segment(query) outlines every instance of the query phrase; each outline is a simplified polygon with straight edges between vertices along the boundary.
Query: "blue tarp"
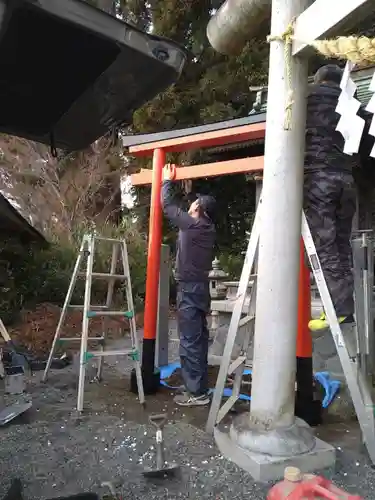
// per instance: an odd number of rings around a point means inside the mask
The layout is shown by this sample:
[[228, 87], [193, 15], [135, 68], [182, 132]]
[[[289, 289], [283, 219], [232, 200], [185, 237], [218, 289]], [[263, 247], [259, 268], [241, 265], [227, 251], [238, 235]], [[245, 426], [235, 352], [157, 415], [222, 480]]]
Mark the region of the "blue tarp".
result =
[[[314, 375], [316, 381], [323, 387], [325, 394], [322, 403], [322, 408], [327, 408], [332, 402], [340, 387], [340, 382], [336, 380], [331, 380], [329, 372], [316, 372]], [[180, 387], [171, 386], [166, 382], [177, 369], [181, 368], [180, 362], [176, 362], [160, 368], [161, 384], [173, 390], [179, 389]], [[232, 389], [225, 387], [223, 395], [225, 397], [230, 397], [232, 394]], [[240, 393], [239, 400], [250, 401], [252, 397]], [[252, 371], [248, 369], [243, 370], [244, 375], [248, 375], [252, 373]], [[210, 393], [214, 391], [214, 389], [210, 389]]]

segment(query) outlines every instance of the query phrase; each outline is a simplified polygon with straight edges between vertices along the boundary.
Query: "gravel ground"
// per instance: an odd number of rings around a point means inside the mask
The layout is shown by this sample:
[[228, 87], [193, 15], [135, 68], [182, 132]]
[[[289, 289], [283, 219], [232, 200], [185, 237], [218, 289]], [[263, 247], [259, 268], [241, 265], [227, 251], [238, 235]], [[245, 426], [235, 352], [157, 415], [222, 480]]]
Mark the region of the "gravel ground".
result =
[[[52, 373], [47, 385], [41, 383], [39, 374], [35, 376], [29, 386], [29, 395], [33, 402], [33, 407], [28, 416], [0, 429], [1, 440], [0, 463], [0, 498], [4, 495], [13, 477], [20, 477], [24, 485], [25, 499], [48, 498], [90, 491], [101, 493], [109, 493], [99, 485], [104, 481], [123, 482], [119, 490], [124, 499], [138, 499], [211, 498], [215, 499], [236, 498], [263, 499], [269, 487], [255, 485], [249, 476], [219, 455], [212, 439], [201, 428], [206, 421], [207, 408], [183, 411], [174, 408], [170, 391], [163, 390], [155, 397], [149, 398], [146, 408], [142, 409], [134, 396], [124, 391], [124, 380], [121, 384], [113, 369], [107, 367], [105, 384], [90, 384], [86, 393], [87, 410], [81, 418], [71, 409], [75, 406], [76, 388], [75, 377], [72, 369]], [[148, 414], [166, 410], [170, 418], [165, 430], [166, 461], [178, 463], [181, 467], [180, 473], [175, 479], [147, 480], [141, 475], [144, 468], [155, 465], [155, 432], [148, 422]]]
[[[250, 476], [220, 456], [211, 437], [204, 432], [208, 408], [182, 410], [174, 407], [171, 390], [163, 389], [155, 396], [147, 398], [147, 406], [142, 408], [134, 395], [128, 392], [129, 383], [128, 378], [129, 366], [114, 358], [112, 366], [105, 366], [103, 383], [88, 383], [85, 395], [85, 413], [80, 417], [75, 411], [77, 384], [76, 365], [52, 373], [46, 385], [41, 383], [41, 373], [35, 374], [29, 382], [27, 397], [31, 397], [34, 406], [27, 415], [0, 429], [1, 448], [0, 453], [0, 499], [4, 496], [12, 478], [19, 477], [23, 482], [25, 499], [43, 499], [91, 491], [101, 495], [109, 492], [100, 485], [104, 481], [115, 481], [123, 499], [174, 499], [178, 498], [201, 499], [265, 499], [270, 486], [255, 484]], [[329, 423], [319, 429], [319, 436], [337, 447], [338, 460], [335, 471], [325, 471], [325, 475], [352, 493], [360, 494], [367, 500], [375, 500], [375, 474], [360, 443], [357, 424]], [[154, 432], [148, 422], [149, 413], [168, 412], [169, 422], [165, 429], [166, 461], [176, 461], [181, 467], [180, 475], [174, 479], [146, 480], [142, 475], [143, 468], [154, 466]], [[94, 371], [90, 366], [88, 380], [93, 377]], [[4, 396], [4, 405], [12, 401]]]

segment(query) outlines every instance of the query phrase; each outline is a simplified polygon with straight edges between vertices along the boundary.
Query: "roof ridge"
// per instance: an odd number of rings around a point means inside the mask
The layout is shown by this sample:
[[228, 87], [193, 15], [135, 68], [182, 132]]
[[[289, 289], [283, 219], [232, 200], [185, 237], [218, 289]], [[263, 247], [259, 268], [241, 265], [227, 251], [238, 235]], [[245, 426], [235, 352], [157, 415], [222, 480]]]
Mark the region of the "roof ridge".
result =
[[[353, 71], [352, 74], [353, 81], [357, 84], [358, 94], [358, 98], [362, 104], [367, 104], [371, 96], [372, 92], [368, 88], [375, 69], [375, 65]], [[249, 114], [253, 115], [259, 113], [265, 113], [267, 109], [267, 100], [268, 86], [264, 86], [262, 89], [257, 91], [257, 95], [255, 100], [252, 105], [252, 108]], [[308, 83], [312, 82], [314, 77], [310, 76], [308, 79]]]

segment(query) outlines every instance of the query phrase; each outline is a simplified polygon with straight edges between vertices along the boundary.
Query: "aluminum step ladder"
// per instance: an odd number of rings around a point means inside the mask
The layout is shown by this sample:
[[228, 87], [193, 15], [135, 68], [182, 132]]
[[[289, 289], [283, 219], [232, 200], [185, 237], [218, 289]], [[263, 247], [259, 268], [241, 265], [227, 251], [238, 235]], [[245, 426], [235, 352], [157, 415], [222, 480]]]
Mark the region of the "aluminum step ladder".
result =
[[[97, 373], [97, 379], [101, 380], [103, 364], [103, 357], [108, 356], [128, 356], [133, 359], [138, 389], [139, 403], [144, 404], [144, 394], [140, 360], [140, 349], [139, 340], [137, 335], [129, 266], [127, 248], [125, 240], [121, 240], [99, 237], [95, 233], [84, 235], [72, 276], [52, 345], [42, 380], [46, 382], [56, 348], [63, 343], [67, 342], [80, 341], [80, 358], [77, 409], [80, 413], [83, 409], [86, 364], [91, 358], [98, 358]], [[130, 349], [105, 351], [105, 337], [106, 325], [108, 317], [128, 318], [129, 322], [132, 347]], [[112, 244], [112, 252], [110, 274], [93, 272], [95, 249], [98, 242], [106, 242]], [[81, 337], [61, 337], [61, 332], [68, 309], [83, 309], [82, 330]], [[106, 304], [95, 306], [91, 304], [92, 279], [103, 279], [108, 281]], [[127, 310], [117, 311], [111, 310], [115, 284], [116, 280], [125, 282]], [[84, 305], [74, 305], [70, 303], [77, 280], [81, 276], [85, 277]], [[89, 320], [100, 316], [103, 320], [103, 332], [101, 337], [89, 337]], [[100, 350], [88, 350], [88, 341], [99, 342]], [[117, 272], [118, 263], [122, 269], [121, 274]], [[86, 270], [82, 271], [86, 262]]]
[[[375, 433], [374, 410], [371, 393], [371, 387], [359, 366], [355, 345], [356, 333], [356, 325], [339, 325], [330, 294], [322, 271], [317, 253], [305, 215], [302, 212], [302, 223], [301, 232], [305, 247], [324, 308], [333, 338], [340, 360], [362, 433], [363, 440], [367, 448], [371, 461], [375, 464]], [[242, 351], [239, 358], [232, 360], [232, 353], [240, 325], [247, 287], [251, 277], [259, 240], [262, 203], [260, 198], [249, 241], [240, 280], [237, 296], [234, 306], [216, 385], [206, 426], [206, 431], [212, 433], [215, 426], [221, 422], [238, 400], [244, 370], [248, 364], [247, 351], [251, 338], [251, 332], [244, 338]], [[225, 386], [228, 374], [235, 374], [232, 396], [221, 406]], [[255, 311], [256, 289], [251, 291], [249, 310], [249, 315]]]

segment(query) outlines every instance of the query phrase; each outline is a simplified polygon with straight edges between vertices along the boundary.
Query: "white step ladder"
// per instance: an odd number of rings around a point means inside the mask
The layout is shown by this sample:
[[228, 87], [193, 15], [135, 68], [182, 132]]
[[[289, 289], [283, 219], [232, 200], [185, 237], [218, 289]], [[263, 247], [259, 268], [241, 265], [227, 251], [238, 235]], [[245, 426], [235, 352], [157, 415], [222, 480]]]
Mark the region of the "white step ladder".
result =
[[[130, 357], [134, 363], [140, 404], [144, 404], [144, 394], [140, 362], [140, 351], [139, 340], [137, 335], [129, 266], [127, 248], [125, 240], [119, 240], [99, 237], [94, 234], [86, 234], [83, 238], [61, 314], [43, 377], [43, 381], [46, 381], [56, 348], [63, 342], [80, 341], [80, 360], [77, 411], [83, 411], [85, 375], [87, 362], [94, 357], [98, 357], [97, 379], [101, 380], [103, 357], [125, 355]], [[131, 341], [132, 345], [131, 349], [111, 351], [105, 351], [104, 347], [105, 343], [106, 317], [129, 318]], [[61, 331], [67, 312], [69, 308], [82, 309], [83, 313], [81, 338], [77, 337], [61, 337]], [[112, 246], [111, 270], [109, 274], [93, 272], [96, 242], [109, 242]], [[108, 281], [106, 304], [97, 306], [91, 305], [91, 288], [93, 279], [104, 279]], [[115, 281], [125, 281], [127, 307], [128, 311], [111, 311]], [[85, 276], [84, 305], [71, 305], [70, 303], [78, 276]], [[103, 317], [103, 333], [101, 337], [89, 337], [89, 320], [95, 317]], [[99, 342], [101, 349], [97, 351], [88, 351], [88, 341]], [[118, 274], [117, 269], [119, 262], [122, 269], [121, 274]], [[87, 267], [83, 273], [82, 270], [85, 261]]]
[[[371, 460], [375, 465], [375, 432], [374, 409], [371, 393], [371, 388], [358, 365], [355, 346], [355, 325], [339, 325], [330, 294], [321, 268], [320, 263], [306, 218], [303, 212], [301, 232], [306, 250], [334, 341], [361, 429], [364, 442], [367, 448]], [[262, 204], [260, 198], [249, 241], [241, 276], [236, 300], [234, 306], [216, 385], [206, 426], [206, 431], [212, 433], [215, 426], [220, 423], [239, 399], [241, 383], [244, 370], [249, 364], [247, 353], [253, 331], [253, 327], [244, 338], [242, 351], [237, 359], [232, 360], [232, 354], [239, 328], [242, 322], [243, 308], [246, 296], [246, 292], [250, 278], [253, 279], [252, 272], [259, 239]], [[221, 406], [224, 390], [228, 375], [235, 373], [232, 396]], [[255, 322], [256, 289], [254, 285], [251, 291], [248, 318]], [[346, 346], [344, 336], [348, 342], [349, 335], [353, 336], [353, 342], [349, 341], [350, 355]]]

